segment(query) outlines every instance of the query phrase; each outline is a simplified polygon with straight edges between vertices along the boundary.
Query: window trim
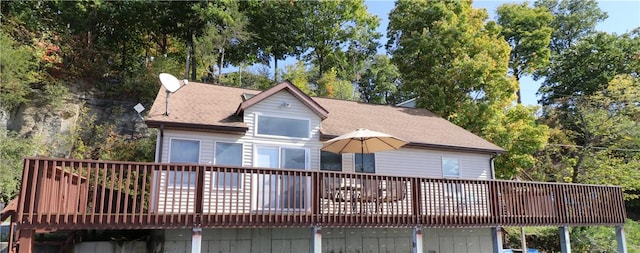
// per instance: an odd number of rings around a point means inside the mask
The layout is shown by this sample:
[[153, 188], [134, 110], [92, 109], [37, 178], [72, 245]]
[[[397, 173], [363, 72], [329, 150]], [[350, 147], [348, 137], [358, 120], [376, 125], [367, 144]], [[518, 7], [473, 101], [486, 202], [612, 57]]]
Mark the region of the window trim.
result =
[[[225, 165], [228, 166], [236, 166], [243, 167], [244, 163], [243, 154], [244, 156], [244, 143], [240, 142], [218, 141], [214, 141], [213, 152], [213, 164], [214, 166], [218, 166], [217, 162], [216, 164], [217, 157], [216, 159], [217, 145], [218, 143], [237, 144], [241, 145], [241, 151], [240, 155], [241, 159], [241, 164], [239, 165]], [[214, 189], [237, 190], [242, 190], [243, 188], [244, 176], [242, 173], [238, 173], [240, 176], [237, 187], [230, 186], [232, 187], [220, 187], [218, 183], [218, 176], [216, 172], [214, 175], [214, 180], [212, 184], [212, 188]], [[226, 166], [224, 165], [219, 165], [222, 166]]]
[[[461, 178], [462, 176], [462, 171], [461, 160], [459, 157], [447, 156], [442, 156], [441, 159], [441, 167], [443, 178]], [[455, 160], [457, 163], [458, 167], [458, 171], [457, 175], [448, 175], [446, 174], [445, 165], [445, 161], [447, 161], [448, 160]]]
[[[255, 113], [254, 122], [254, 136], [263, 137], [277, 138], [281, 139], [302, 140], [310, 140], [311, 138], [311, 119], [307, 118], [294, 117], [282, 116], [278, 116], [269, 114]], [[259, 132], [259, 118], [262, 117], [266, 117], [279, 118], [299, 120], [306, 121], [307, 123], [307, 137], [301, 137], [283, 136], [279, 135], [261, 134]]]
[[[202, 140], [193, 138], [169, 137], [169, 151], [167, 159], [168, 163], [172, 163], [171, 159], [172, 143], [173, 140], [193, 141], [198, 142], [198, 159], [197, 163], [193, 163], [195, 165], [201, 164]], [[193, 184], [183, 185], [181, 182], [177, 185], [170, 181], [174, 181], [169, 179], [170, 175], [168, 175], [172, 173], [176, 174], [180, 172], [177, 171], [167, 171], [166, 176], [167, 184], [167, 188], [178, 189], [195, 189], [195, 186], [197, 179], [193, 181]], [[188, 176], [186, 177], [190, 178], [192, 174], [196, 172], [187, 172]], [[180, 164], [190, 164], [192, 163], [179, 162], [174, 162]]]

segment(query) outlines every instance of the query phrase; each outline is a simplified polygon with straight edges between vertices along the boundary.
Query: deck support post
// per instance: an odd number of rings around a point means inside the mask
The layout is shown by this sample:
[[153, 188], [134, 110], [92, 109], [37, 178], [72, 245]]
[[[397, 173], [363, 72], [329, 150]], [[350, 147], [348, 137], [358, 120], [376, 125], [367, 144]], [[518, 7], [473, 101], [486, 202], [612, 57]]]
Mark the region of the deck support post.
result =
[[422, 253], [423, 251], [423, 246], [422, 229], [418, 227], [415, 227], [413, 230], [413, 234], [412, 239], [413, 237], [413, 242], [412, 253]]
[[198, 227], [196, 227], [192, 229], [192, 239], [191, 252], [194, 253], [201, 253], [202, 237], [202, 228]]
[[321, 253], [322, 251], [322, 232], [321, 227], [317, 226], [313, 226], [312, 229], [311, 249], [310, 252], [313, 253]]
[[493, 252], [496, 253], [502, 253], [503, 251], [503, 239], [502, 228], [500, 227], [494, 227], [492, 228], [491, 229], [491, 234], [493, 245]]
[[[34, 252], [35, 234], [35, 230], [29, 229], [31, 230], [19, 230], [18, 235], [19, 239], [18, 240], [18, 249], [17, 253], [29, 253]], [[10, 247], [8, 250], [11, 251]]]
[[560, 243], [561, 251], [563, 253], [571, 253], [570, 240], [569, 232], [568, 227], [564, 226], [560, 227], [559, 228]]
[[616, 226], [616, 234], [618, 253], [627, 253], [626, 239], [625, 236], [624, 229], [624, 225], [619, 225], [621, 226]]

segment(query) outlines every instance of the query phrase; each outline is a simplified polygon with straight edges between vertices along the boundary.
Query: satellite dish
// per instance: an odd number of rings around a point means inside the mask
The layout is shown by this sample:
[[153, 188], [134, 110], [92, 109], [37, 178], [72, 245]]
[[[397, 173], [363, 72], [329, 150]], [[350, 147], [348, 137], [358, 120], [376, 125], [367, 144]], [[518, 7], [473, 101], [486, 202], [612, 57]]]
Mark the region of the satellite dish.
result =
[[166, 73], [160, 73], [159, 76], [160, 81], [167, 91], [172, 92], [174, 92], [180, 88], [180, 84], [178, 79], [174, 76], [170, 74]]

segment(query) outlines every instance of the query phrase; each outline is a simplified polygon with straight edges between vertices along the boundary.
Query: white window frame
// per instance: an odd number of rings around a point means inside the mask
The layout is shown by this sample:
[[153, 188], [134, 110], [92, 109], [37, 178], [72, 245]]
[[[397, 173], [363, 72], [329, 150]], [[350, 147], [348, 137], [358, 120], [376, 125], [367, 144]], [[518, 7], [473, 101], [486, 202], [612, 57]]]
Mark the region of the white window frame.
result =
[[[198, 142], [198, 161], [193, 165], [197, 165], [201, 164], [202, 141], [199, 139], [186, 138], [174, 137], [170, 137], [169, 140], [169, 151], [167, 159], [168, 163], [172, 163], [171, 159], [172, 141], [175, 140], [194, 141]], [[167, 184], [166, 184], [168, 188], [172, 188], [174, 189], [178, 188], [189, 189], [195, 189], [195, 186], [197, 179], [193, 180], [193, 184], [185, 185], [183, 185], [181, 181], [178, 186], [172, 182], [174, 180], [169, 180], [170, 176], [168, 175], [173, 172], [172, 171], [167, 171], [166, 175]], [[196, 172], [187, 172], [188, 176], [186, 177], [190, 177], [190, 174]], [[179, 172], [176, 171], [172, 173], [178, 174], [177, 173]], [[184, 174], [183, 177], [181, 178], [184, 178]]]
[[[231, 166], [240, 166], [240, 167], [244, 166], [244, 161], [243, 157], [244, 151], [244, 143], [225, 141], [215, 141], [214, 144], [213, 164], [217, 166], [218, 166], [217, 161], [216, 155], [217, 149], [217, 144], [219, 143], [234, 144], [239, 144], [241, 147], [241, 154], [240, 152], [241, 160], [241, 164], [239, 165], [228, 165]], [[213, 189], [221, 189], [238, 190], [242, 190], [243, 186], [244, 179], [244, 175], [242, 173], [238, 173], [240, 176], [237, 187], [230, 186], [232, 187], [220, 187], [217, 183], [218, 179], [217, 176], [217, 172], [214, 177], [214, 183], [212, 183], [213, 187]], [[222, 166], [226, 166], [224, 165], [219, 165]]]
[[[309, 140], [311, 137], [311, 120], [307, 118], [292, 117], [275, 115], [265, 114], [259, 113], [255, 113], [254, 122], [254, 135], [256, 136], [263, 137], [278, 138], [282, 139], [303, 140]], [[259, 132], [259, 118], [261, 117], [266, 117], [279, 118], [299, 120], [306, 121], [307, 123], [307, 136], [305, 137], [301, 137], [283, 136], [279, 135], [261, 134]]]
[[[461, 159], [457, 157], [447, 156], [442, 156], [441, 159], [441, 166], [442, 174], [444, 178], [461, 178], [462, 174], [462, 166]], [[457, 163], [458, 167], [458, 171], [457, 175], [450, 175], [445, 172], [447, 172], [445, 168], [445, 162], [449, 160], [455, 160]]]

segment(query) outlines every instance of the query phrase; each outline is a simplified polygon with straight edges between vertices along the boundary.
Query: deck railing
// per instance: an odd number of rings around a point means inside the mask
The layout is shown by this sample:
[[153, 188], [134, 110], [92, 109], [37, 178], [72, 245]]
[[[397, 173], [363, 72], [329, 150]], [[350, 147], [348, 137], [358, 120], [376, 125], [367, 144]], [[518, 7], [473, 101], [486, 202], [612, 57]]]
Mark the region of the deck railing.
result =
[[30, 158], [25, 160], [22, 186], [17, 211], [20, 229], [80, 229], [85, 228], [120, 229], [143, 228], [222, 227], [323, 226], [360, 227], [412, 227], [417, 226], [436, 227], [583, 225], [616, 225], [624, 223], [625, 213], [621, 187], [493, 180], [468, 180], [389, 176], [355, 173], [255, 168], [221, 167], [201, 165], [145, 163]]

